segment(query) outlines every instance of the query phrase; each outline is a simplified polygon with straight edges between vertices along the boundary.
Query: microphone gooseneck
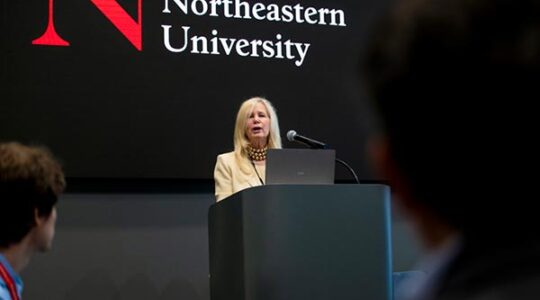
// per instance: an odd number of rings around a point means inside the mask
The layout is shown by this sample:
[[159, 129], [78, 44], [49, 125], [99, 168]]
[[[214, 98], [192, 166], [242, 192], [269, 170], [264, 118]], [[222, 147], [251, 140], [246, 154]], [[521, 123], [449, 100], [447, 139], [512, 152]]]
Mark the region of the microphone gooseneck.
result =
[[[319, 141], [314, 140], [298, 134], [295, 130], [289, 130], [286, 135], [288, 140], [292, 142], [298, 142], [308, 146], [309, 147], [313, 149], [324, 149], [326, 148], [326, 144]], [[356, 183], [360, 183], [358, 178], [354, 170], [347, 163], [342, 160], [338, 158], [335, 158], [336, 162], [346, 167], [349, 172], [351, 173], [354, 178]]]
[[350, 173], [351, 173], [354, 178], [356, 183], [359, 184], [360, 182], [355, 172], [347, 163], [342, 160], [338, 158], [335, 158], [336, 162], [340, 163], [341, 164], [347, 168]]

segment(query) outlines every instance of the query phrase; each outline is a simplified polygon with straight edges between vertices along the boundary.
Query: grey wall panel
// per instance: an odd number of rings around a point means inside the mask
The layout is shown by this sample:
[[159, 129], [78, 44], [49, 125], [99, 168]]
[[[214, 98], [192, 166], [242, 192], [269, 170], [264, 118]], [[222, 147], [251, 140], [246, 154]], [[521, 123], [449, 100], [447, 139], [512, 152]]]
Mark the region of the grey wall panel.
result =
[[50, 253], [35, 256], [26, 270], [22, 274], [25, 284], [24, 298], [28, 300], [37, 299], [183, 299], [209, 300], [208, 268], [207, 209], [214, 200], [211, 194], [144, 194], [140, 195], [120, 194], [69, 194], [64, 196], [59, 204], [59, 218], [54, 248]]
[[[56, 299], [63, 300], [127, 299], [134, 300], [160, 299], [209, 300], [207, 214], [208, 207], [214, 203], [214, 196], [209, 193], [134, 194], [116, 193], [110, 194], [77, 193], [64, 195], [59, 203], [59, 217], [54, 247], [51, 252], [35, 256], [22, 274], [25, 283], [24, 300]], [[410, 269], [420, 252], [418, 243], [408, 224], [394, 210], [392, 227], [393, 259], [394, 271], [402, 271]]]

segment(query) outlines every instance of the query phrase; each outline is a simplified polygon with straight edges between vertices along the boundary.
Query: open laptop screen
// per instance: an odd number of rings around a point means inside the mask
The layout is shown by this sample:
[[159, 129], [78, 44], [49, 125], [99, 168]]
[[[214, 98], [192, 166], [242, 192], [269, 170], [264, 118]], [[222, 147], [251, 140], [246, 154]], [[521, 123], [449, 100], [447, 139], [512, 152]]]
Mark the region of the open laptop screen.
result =
[[266, 169], [266, 184], [333, 184], [335, 172], [335, 150], [325, 149], [269, 149], [267, 154]]

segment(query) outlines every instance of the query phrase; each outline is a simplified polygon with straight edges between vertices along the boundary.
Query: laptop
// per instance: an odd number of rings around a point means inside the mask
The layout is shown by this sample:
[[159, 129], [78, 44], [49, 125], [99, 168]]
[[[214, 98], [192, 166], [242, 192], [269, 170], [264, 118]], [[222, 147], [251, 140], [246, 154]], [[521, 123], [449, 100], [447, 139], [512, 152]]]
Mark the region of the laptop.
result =
[[334, 184], [335, 166], [335, 150], [327, 149], [268, 149], [266, 165], [266, 185], [279, 184]]

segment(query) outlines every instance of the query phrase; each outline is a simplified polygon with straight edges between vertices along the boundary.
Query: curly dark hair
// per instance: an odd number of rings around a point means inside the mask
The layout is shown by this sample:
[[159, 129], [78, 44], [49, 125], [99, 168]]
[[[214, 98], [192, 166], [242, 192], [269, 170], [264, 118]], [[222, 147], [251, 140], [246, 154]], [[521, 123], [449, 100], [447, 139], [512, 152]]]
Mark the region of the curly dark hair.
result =
[[4, 248], [20, 241], [35, 225], [35, 217], [36, 209], [39, 216], [49, 216], [57, 202], [59, 196], [65, 188], [65, 180], [61, 165], [46, 148], [37, 146], [27, 146], [16, 142], [0, 143], [0, 199], [2, 207], [0, 215], [0, 247]]

